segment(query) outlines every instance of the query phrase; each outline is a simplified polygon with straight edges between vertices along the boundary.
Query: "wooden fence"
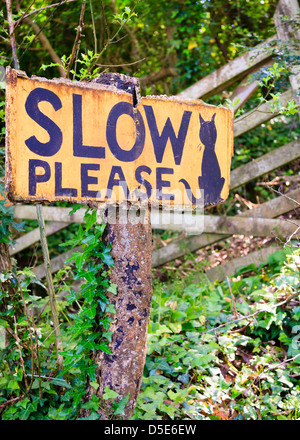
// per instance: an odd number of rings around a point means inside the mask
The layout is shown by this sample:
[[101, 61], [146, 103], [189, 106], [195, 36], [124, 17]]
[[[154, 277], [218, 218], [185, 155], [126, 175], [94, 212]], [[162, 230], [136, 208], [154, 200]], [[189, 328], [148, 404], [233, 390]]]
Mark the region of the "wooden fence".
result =
[[[286, 194], [282, 195], [242, 213], [237, 216], [220, 216], [204, 215], [201, 234], [197, 234], [195, 227], [188, 221], [181, 224], [175, 222], [166, 226], [157, 222], [157, 213], [152, 212], [151, 219], [153, 229], [172, 229], [184, 231], [190, 234], [183, 238], [176, 239], [168, 245], [153, 251], [152, 258], [152, 266], [157, 267], [183, 256], [188, 252], [192, 252], [235, 235], [262, 237], [299, 237], [300, 222], [296, 220], [292, 222], [280, 219], [277, 217], [300, 206], [300, 187]], [[274, 18], [277, 34], [265, 42], [230, 62], [177, 95], [181, 98], [200, 98], [205, 99], [218, 93], [240, 80], [240, 84], [231, 95], [231, 99], [240, 101], [234, 106], [234, 111], [242, 107], [258, 88], [256, 82], [247, 83], [248, 76], [265, 65], [273, 64], [272, 49], [279, 39], [288, 43], [291, 36], [291, 30], [282, 24], [280, 15], [295, 17], [299, 6], [297, 0], [279, 0]], [[231, 192], [253, 180], [295, 161], [300, 158], [300, 140], [295, 140], [232, 171], [230, 185]], [[261, 249], [213, 268], [205, 273], [210, 280], [223, 279], [228, 274], [233, 274], [237, 267], [252, 264], [258, 265], [266, 262], [267, 257], [283, 245], [276, 245]], [[85, 210], [80, 209], [69, 217], [69, 208], [45, 206], [42, 211], [46, 222], [46, 236], [52, 235], [65, 228], [71, 223], [82, 223]], [[272, 100], [234, 120], [234, 134], [235, 138], [276, 117], [278, 112], [272, 112]], [[293, 98], [299, 106], [300, 72], [296, 69], [290, 79], [291, 88], [281, 94], [279, 101], [283, 107]], [[38, 228], [19, 237], [14, 247], [10, 249], [10, 254], [15, 255], [41, 239]], [[15, 210], [15, 219], [36, 219], [36, 206], [17, 204]], [[73, 250], [51, 259], [51, 269], [53, 273], [62, 268], [66, 259], [72, 254]], [[36, 275], [42, 279], [45, 275], [44, 264], [32, 269]], [[294, 37], [300, 38], [299, 34]]]

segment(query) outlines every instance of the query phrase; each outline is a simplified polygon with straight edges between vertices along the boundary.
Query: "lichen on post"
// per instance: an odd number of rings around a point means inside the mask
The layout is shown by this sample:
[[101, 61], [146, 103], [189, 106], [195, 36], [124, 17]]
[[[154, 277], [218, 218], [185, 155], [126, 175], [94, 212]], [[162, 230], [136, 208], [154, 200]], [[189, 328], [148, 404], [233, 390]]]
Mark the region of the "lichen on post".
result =
[[[109, 302], [115, 306], [115, 313], [109, 315], [112, 319], [110, 329], [113, 333], [109, 347], [112, 354], [107, 354], [100, 350], [94, 352], [93, 360], [96, 364], [96, 379], [99, 385], [96, 391], [92, 384], [87, 385], [86, 401], [95, 393], [100, 397], [100, 405], [98, 412], [100, 419], [128, 419], [133, 415], [142, 379], [147, 347], [147, 332], [150, 316], [152, 296], [152, 276], [151, 265], [152, 243], [152, 232], [149, 213], [142, 222], [130, 221], [130, 215], [124, 225], [118, 214], [114, 223], [109, 223], [109, 217], [103, 237], [105, 244], [111, 246], [111, 255], [114, 261], [114, 267], [111, 268], [110, 279], [117, 287], [117, 294], [107, 292]], [[102, 78], [98, 78], [96, 82], [112, 85], [133, 95], [133, 106], [139, 98], [139, 85], [137, 79], [117, 74], [104, 74]], [[118, 393], [117, 402], [128, 395], [128, 401], [125, 407], [123, 416], [114, 415], [110, 400], [104, 402], [102, 398], [106, 387]], [[86, 417], [90, 411], [84, 409], [80, 415]]]

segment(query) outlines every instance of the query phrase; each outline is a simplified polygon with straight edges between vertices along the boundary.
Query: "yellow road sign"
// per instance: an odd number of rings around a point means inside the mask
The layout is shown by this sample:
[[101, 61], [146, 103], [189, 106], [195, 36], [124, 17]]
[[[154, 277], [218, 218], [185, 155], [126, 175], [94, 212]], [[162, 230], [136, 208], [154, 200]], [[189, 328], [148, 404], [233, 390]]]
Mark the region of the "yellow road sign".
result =
[[119, 202], [127, 200], [153, 205], [164, 205], [201, 206], [222, 201], [228, 197], [230, 174], [230, 166], [233, 149], [233, 114], [229, 109], [208, 105], [199, 100], [180, 100], [173, 97], [146, 96], [134, 107], [132, 95], [115, 88], [95, 83], [84, 83], [65, 80], [48, 80], [36, 77], [29, 78], [21, 72], [7, 67], [6, 104], [6, 188], [10, 201], [66, 201], [82, 203], [89, 202]]

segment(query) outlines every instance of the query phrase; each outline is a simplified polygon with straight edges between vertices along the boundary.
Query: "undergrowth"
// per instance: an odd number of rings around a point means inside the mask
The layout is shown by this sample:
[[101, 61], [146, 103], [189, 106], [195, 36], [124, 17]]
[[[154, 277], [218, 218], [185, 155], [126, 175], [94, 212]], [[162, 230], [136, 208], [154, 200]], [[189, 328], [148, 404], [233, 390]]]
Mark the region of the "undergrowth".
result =
[[[98, 397], [94, 396], [90, 402], [84, 404], [87, 378], [97, 387], [95, 376], [95, 365], [92, 359], [93, 350], [101, 350], [107, 353], [111, 353], [108, 346], [112, 334], [109, 330], [111, 319], [108, 314], [114, 313], [114, 307], [109, 303], [106, 295], [107, 291], [115, 292], [116, 286], [108, 279], [109, 269], [113, 264], [109, 246], [105, 246], [101, 238], [105, 227], [96, 223], [96, 212], [87, 210], [85, 214], [85, 228], [79, 226], [76, 236], [62, 245], [73, 248], [80, 245], [82, 251], [74, 251], [65, 268], [57, 273], [54, 280], [58, 301], [59, 320], [63, 349], [58, 354], [63, 356], [63, 371], [58, 370], [57, 355], [55, 347], [55, 339], [49, 298], [35, 295], [30, 287], [34, 284], [42, 284], [28, 268], [0, 274], [0, 324], [3, 335], [0, 356], [0, 417], [4, 420], [36, 420], [41, 419], [70, 420], [79, 418], [81, 409], [94, 409], [100, 405]], [[79, 290], [72, 289], [67, 275], [71, 273], [72, 281], [80, 279], [81, 285]], [[119, 414], [122, 401], [115, 405], [115, 409]], [[96, 417], [93, 411], [91, 418]]]
[[[298, 380], [300, 372], [299, 336], [300, 303], [298, 299], [300, 282], [300, 249], [291, 247], [270, 256], [265, 267], [259, 267], [256, 273], [253, 267], [246, 267], [229, 280], [211, 283], [206, 279], [195, 281], [194, 275], [180, 279], [176, 273], [166, 282], [158, 281], [155, 277], [151, 316], [148, 334], [148, 348], [143, 379], [133, 419], [139, 420], [266, 419], [299, 419], [300, 387]], [[0, 364], [0, 416], [2, 420], [71, 420], [80, 419], [81, 409], [91, 409], [89, 419], [98, 419], [99, 398], [95, 395], [86, 404], [84, 399], [87, 379], [97, 388], [92, 352], [99, 349], [109, 353], [108, 343], [111, 339], [108, 314], [114, 312], [105, 295], [107, 289], [115, 293], [116, 286], [109, 283], [107, 275], [113, 263], [109, 251], [101, 239], [104, 227], [96, 223], [96, 214], [87, 210], [83, 227], [79, 227], [75, 236], [63, 246], [82, 247], [82, 252], [76, 251], [65, 268], [56, 274], [54, 282], [56, 288], [63, 349], [63, 371], [58, 370], [53, 326], [48, 298], [42, 298], [33, 294], [29, 286], [40, 282], [29, 269], [1, 274], [1, 301], [0, 324], [7, 337], [1, 341]], [[118, 400], [118, 394], [108, 389], [102, 398], [113, 401], [114, 414], [122, 415], [127, 399]], [[80, 281], [80, 289], [76, 292], [71, 288], [70, 280]]]
[[[167, 282], [154, 280], [154, 290], [148, 336], [148, 348], [143, 379], [133, 419], [161, 420], [262, 419], [299, 419], [300, 387], [299, 319], [300, 315], [299, 289], [300, 285], [300, 249], [290, 247], [270, 256], [265, 267], [242, 268], [235, 276], [222, 282], [209, 282], [204, 275], [200, 283], [194, 276], [180, 278], [175, 270]], [[54, 279], [63, 349], [63, 371], [58, 370], [54, 331], [48, 297], [35, 294], [31, 285], [40, 286], [44, 292], [47, 288], [28, 268], [20, 269], [15, 266], [11, 272], [0, 273], [0, 420], [72, 420], [80, 418], [81, 409], [91, 409], [89, 419], [97, 419], [98, 406], [103, 404], [95, 394], [88, 402], [84, 400], [87, 378], [95, 389], [99, 386], [95, 379], [95, 366], [92, 361], [93, 350], [101, 350], [110, 354], [108, 343], [111, 339], [109, 314], [115, 311], [105, 296], [107, 291], [115, 292], [116, 286], [109, 283], [107, 275], [113, 263], [109, 251], [101, 239], [104, 227], [96, 223], [95, 212], [86, 211], [85, 227], [74, 225], [61, 233], [63, 238], [49, 238], [50, 246], [54, 248], [63, 242], [68, 247], [81, 246], [83, 252], [75, 251], [65, 267], [56, 274]], [[296, 129], [296, 105], [292, 102], [275, 119], [236, 139], [232, 168], [239, 166], [297, 138]], [[89, 80], [98, 74], [97, 62], [110, 43], [116, 42], [120, 31], [136, 13], [125, 7], [124, 13], [113, 15], [120, 27], [98, 53], [89, 50], [77, 57], [78, 71], [72, 69], [71, 56], [61, 58], [65, 69], [77, 80]], [[5, 206], [5, 194], [2, 179], [4, 172], [4, 147], [0, 145], [0, 242], [9, 244], [11, 229], [27, 231], [37, 226], [28, 223], [14, 223], [13, 208]], [[279, 97], [273, 80], [290, 75], [291, 57], [288, 53], [285, 61], [281, 59], [263, 74], [260, 85], [267, 93], [257, 92], [261, 103], [271, 97], [278, 101]], [[255, 181], [247, 186], [253, 203], [269, 198], [271, 193]], [[114, 415], [122, 415], [126, 402], [126, 397], [119, 402], [114, 391], [106, 389], [102, 400], [113, 400]], [[0, 143], [4, 141], [4, 97], [2, 93], [0, 104]], [[235, 213], [237, 204], [230, 209], [225, 205], [227, 214]], [[73, 280], [79, 283], [79, 291], [71, 287]], [[40, 70], [56, 67], [52, 64], [41, 66]], [[294, 173], [289, 164], [286, 174]], [[291, 128], [286, 130], [289, 119]]]
[[211, 283], [204, 279], [201, 283], [195, 283], [192, 279], [163, 283], [159, 282], [155, 284], [148, 338], [148, 349], [143, 382], [134, 417], [136, 419], [191, 419], [195, 420], [226, 419], [299, 419], [300, 391], [299, 377], [300, 373], [299, 330], [300, 304], [298, 300], [300, 283], [299, 265], [300, 261], [300, 251], [291, 248], [276, 253], [269, 257], [268, 266], [247, 277], [242, 272], [252, 268], [245, 268], [234, 278], [221, 282]]

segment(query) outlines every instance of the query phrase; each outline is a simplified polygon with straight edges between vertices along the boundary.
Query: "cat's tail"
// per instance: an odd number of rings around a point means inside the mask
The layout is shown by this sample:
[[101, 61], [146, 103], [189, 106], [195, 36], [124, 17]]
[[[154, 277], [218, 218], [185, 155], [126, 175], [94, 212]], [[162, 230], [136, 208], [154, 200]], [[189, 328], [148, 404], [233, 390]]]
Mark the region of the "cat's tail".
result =
[[203, 200], [201, 196], [200, 198], [195, 197], [188, 182], [184, 179], [180, 179], [179, 182], [182, 182], [184, 185], [189, 199], [192, 203], [194, 205], [201, 205], [203, 204]]

